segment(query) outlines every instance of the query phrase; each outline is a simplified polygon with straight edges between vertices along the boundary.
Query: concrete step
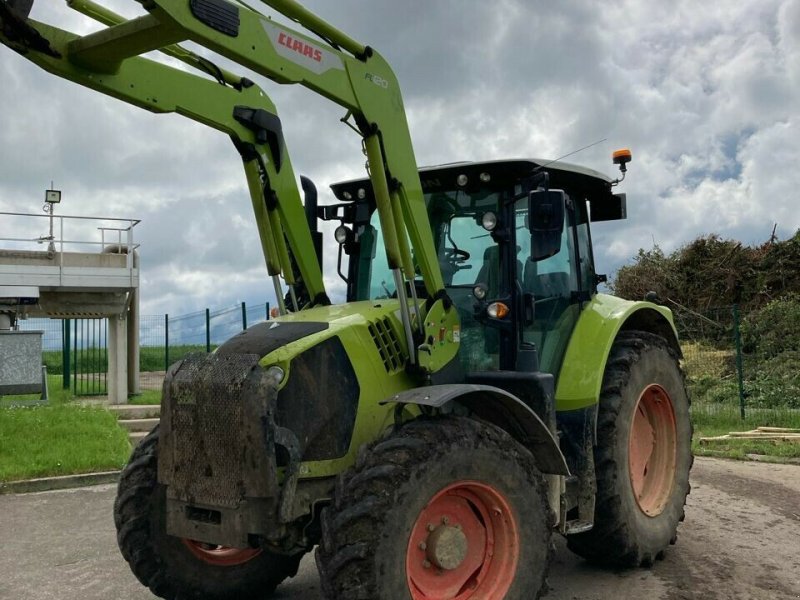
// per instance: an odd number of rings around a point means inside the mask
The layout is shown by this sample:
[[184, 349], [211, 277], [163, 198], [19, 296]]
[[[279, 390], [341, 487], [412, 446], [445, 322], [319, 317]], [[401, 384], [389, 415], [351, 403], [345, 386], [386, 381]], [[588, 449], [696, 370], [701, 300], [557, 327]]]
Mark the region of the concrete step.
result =
[[130, 432], [149, 432], [159, 423], [160, 419], [158, 418], [143, 418], [141, 419], [119, 419], [118, 421], [119, 425]]
[[111, 405], [106, 407], [121, 420], [144, 419], [156, 418], [160, 416], [160, 405]]
[[137, 432], [129, 432], [128, 437], [130, 443], [132, 447], [136, 447], [147, 434], [148, 432], [141, 431]]

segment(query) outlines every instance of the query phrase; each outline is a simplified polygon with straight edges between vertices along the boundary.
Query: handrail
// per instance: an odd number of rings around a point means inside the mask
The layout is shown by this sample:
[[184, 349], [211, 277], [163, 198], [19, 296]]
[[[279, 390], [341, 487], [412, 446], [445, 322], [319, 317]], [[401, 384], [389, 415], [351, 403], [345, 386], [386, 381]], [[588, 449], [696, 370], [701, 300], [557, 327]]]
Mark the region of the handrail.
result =
[[[109, 221], [130, 222], [132, 228], [142, 222], [140, 219], [104, 217], [95, 217], [71, 215], [53, 215], [53, 218], [81, 220]], [[13, 216], [33, 217], [49, 219], [49, 215], [45, 214], [12, 212], [4, 211], [0, 211], [0, 215]]]
[[[134, 241], [133, 232], [134, 227], [140, 223], [139, 219], [105, 217], [94, 217], [67, 215], [55, 215], [6, 211], [0, 211], [0, 217], [15, 217], [19, 219], [37, 218], [58, 221], [57, 228], [52, 228], [52, 235], [46, 235], [30, 238], [21, 237], [17, 235], [5, 236], [0, 233], [0, 242], [11, 242], [17, 244], [48, 244], [48, 252], [55, 254], [57, 247], [59, 253], [63, 256], [65, 246], [100, 246], [100, 253], [111, 247], [116, 247], [117, 251], [112, 254], [128, 254], [126, 269], [134, 269], [133, 254], [141, 246]], [[100, 241], [94, 241], [87, 239], [89, 233], [84, 233], [81, 237], [71, 238], [65, 238], [65, 224], [72, 221], [91, 222], [99, 222], [99, 226], [94, 230], [100, 232]], [[18, 247], [6, 249], [10, 251], [22, 249]], [[121, 224], [117, 227], [107, 226], [115, 223]], [[106, 240], [107, 234], [112, 240]]]

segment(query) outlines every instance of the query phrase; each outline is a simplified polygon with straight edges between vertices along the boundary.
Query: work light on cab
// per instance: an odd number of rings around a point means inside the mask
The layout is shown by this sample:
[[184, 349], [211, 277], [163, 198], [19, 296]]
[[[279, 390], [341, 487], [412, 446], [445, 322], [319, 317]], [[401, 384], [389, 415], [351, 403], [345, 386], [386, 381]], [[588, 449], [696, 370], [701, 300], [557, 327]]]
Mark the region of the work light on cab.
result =
[[334, 237], [337, 243], [341, 244], [345, 244], [350, 238], [352, 233], [350, 229], [343, 225], [339, 225], [336, 229], [334, 233]]
[[497, 224], [497, 215], [493, 212], [485, 212], [481, 218], [481, 224], [483, 228], [487, 231], [491, 232], [496, 228]]

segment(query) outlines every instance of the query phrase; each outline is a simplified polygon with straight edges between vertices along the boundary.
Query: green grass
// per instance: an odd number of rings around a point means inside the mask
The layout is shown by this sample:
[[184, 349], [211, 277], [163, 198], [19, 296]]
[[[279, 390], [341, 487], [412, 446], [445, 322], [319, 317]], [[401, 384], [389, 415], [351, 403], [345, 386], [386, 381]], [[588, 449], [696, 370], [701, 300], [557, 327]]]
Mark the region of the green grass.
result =
[[138, 405], [157, 405], [161, 403], [161, 398], [162, 394], [160, 390], [145, 390], [139, 395], [130, 397], [128, 403]]
[[115, 417], [109, 412], [100, 408], [85, 407], [67, 403], [56, 403], [46, 406], [0, 408], [0, 481], [9, 481], [38, 477], [102, 471], [121, 468], [127, 460], [131, 449], [126, 434], [117, 424]]
[[70, 390], [61, 389], [61, 376], [48, 376], [50, 398], [48, 404], [38, 404], [39, 394], [0, 397], [0, 482], [39, 477], [101, 471], [121, 468], [128, 459], [130, 448], [126, 433], [118, 426], [115, 416], [103, 408], [82, 406]]

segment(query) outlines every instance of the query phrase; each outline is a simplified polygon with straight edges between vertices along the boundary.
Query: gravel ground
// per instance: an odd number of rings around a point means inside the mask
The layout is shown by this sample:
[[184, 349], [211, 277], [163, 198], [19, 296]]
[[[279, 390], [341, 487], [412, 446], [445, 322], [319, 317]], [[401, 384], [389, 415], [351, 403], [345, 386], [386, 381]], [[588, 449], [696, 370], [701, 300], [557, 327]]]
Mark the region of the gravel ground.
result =
[[[724, 600], [777, 600], [800, 599], [800, 467], [697, 458], [693, 472], [693, 488], [677, 545], [651, 570], [612, 572], [595, 569], [571, 554], [559, 539], [556, 558], [551, 571], [549, 600], [616, 600], [620, 598]], [[115, 487], [106, 485], [72, 490], [0, 497], [0, 598], [4, 600], [106, 600], [110, 598], [146, 600], [154, 597], [136, 581], [117, 551], [111, 512]], [[305, 558], [298, 576], [281, 587], [276, 600], [315, 600], [320, 598], [318, 579], [312, 557]]]

